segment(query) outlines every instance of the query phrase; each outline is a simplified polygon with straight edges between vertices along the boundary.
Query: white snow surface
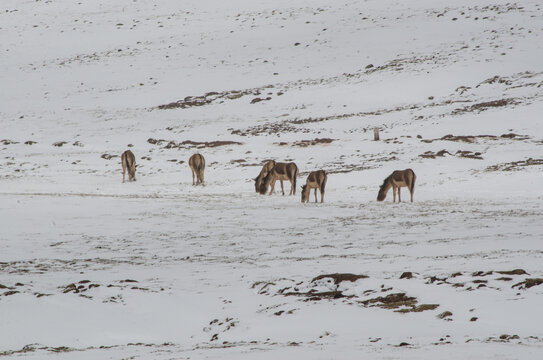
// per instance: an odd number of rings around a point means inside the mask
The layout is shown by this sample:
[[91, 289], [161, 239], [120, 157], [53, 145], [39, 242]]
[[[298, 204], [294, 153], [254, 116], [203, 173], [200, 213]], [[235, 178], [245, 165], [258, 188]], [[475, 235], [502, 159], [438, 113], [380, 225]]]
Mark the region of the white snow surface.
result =
[[[0, 4], [0, 336], [0, 356], [7, 358], [104, 359], [543, 359], [543, 195], [543, 5], [540, 1], [482, 0], [351, 1], [177, 0], [3, 0]], [[296, 196], [282, 195], [278, 183], [272, 196], [256, 194], [253, 180], [267, 158], [299, 165]], [[375, 201], [380, 184], [393, 170], [412, 168], [417, 176], [413, 203], [404, 187], [401, 203], [393, 203], [391, 190], [383, 203]], [[310, 171], [319, 169], [329, 173], [324, 203], [300, 203], [300, 188]], [[206, 156], [205, 186], [193, 186], [187, 159], [196, 151]], [[122, 183], [120, 154], [130, 148], [136, 155], [138, 181]], [[380, 128], [381, 141], [373, 141], [373, 128]], [[212, 147], [214, 141], [237, 142]]]

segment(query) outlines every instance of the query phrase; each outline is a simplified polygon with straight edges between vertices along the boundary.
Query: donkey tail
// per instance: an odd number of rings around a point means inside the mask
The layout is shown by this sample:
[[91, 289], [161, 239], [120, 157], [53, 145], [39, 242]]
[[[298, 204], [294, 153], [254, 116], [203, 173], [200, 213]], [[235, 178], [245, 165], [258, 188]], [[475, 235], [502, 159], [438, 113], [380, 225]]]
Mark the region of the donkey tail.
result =
[[323, 171], [324, 176], [323, 179], [322, 184], [321, 182], [321, 187], [320, 189], [321, 193], [324, 193], [327, 180], [327, 175], [325, 171]]
[[298, 174], [298, 168], [295, 163], [294, 175], [293, 182], [293, 189], [294, 189], [293, 193], [295, 196], [296, 190], [296, 182]]
[[412, 179], [410, 187], [410, 191], [412, 195], [414, 192], [415, 184], [416, 180], [416, 176], [414, 172], [414, 171], [411, 170], [413, 176]]
[[126, 168], [130, 175], [132, 170], [132, 169], [130, 165], [128, 153], [125, 152], [123, 155], [124, 155], [124, 160]]
[[201, 154], [200, 156], [200, 161], [198, 165], [198, 171], [202, 184], [204, 181], [204, 173], [205, 163], [205, 159]]

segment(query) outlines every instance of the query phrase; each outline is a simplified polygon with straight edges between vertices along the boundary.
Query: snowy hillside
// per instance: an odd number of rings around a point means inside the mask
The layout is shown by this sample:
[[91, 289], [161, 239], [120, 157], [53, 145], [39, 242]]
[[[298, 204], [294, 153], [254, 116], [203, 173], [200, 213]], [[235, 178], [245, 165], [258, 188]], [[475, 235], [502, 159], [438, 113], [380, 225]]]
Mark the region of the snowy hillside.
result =
[[[539, 1], [461, 0], [274, 1], [252, 0], [210, 1], [93, 0], [5, 0], [0, 3], [0, 127], [0, 355], [7, 358], [118, 359], [316, 359], [539, 359], [543, 357], [543, 265], [543, 119], [543, 5]], [[267, 159], [298, 164], [296, 196], [281, 196], [279, 183], [273, 196], [255, 194], [254, 179]], [[413, 203], [404, 187], [401, 203], [393, 203], [391, 190], [384, 202], [376, 202], [378, 188], [392, 171], [411, 168], [417, 176]], [[309, 172], [320, 169], [328, 173], [325, 202], [301, 204], [300, 190]], [[206, 157], [205, 186], [193, 186], [187, 159], [197, 151]], [[129, 148], [136, 156], [136, 181], [122, 183], [120, 154]], [[374, 128], [380, 128], [380, 141], [373, 141]]]

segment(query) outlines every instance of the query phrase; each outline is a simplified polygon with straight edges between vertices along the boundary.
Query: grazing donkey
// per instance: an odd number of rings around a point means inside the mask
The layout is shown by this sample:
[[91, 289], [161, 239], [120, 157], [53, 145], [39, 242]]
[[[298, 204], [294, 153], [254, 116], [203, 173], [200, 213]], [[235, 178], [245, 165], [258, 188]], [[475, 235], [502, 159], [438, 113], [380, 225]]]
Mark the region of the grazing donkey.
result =
[[398, 202], [401, 202], [400, 193], [400, 187], [408, 187], [411, 197], [411, 202], [413, 202], [414, 189], [416, 177], [415, 173], [410, 169], [405, 170], [400, 170], [394, 171], [391, 175], [386, 178], [380, 188], [377, 199], [379, 201], [383, 201], [385, 198], [388, 191], [392, 186], [393, 190], [393, 203], [396, 199], [396, 189], [398, 193]]
[[136, 168], [135, 157], [131, 150], [127, 150], [121, 154], [121, 159], [123, 175], [123, 184], [125, 181], [125, 175], [128, 170], [129, 180], [130, 181], [134, 181], [136, 180], [135, 176]]
[[325, 188], [327, 180], [327, 174], [322, 170], [317, 170], [319, 171], [314, 171], [310, 173], [306, 181], [306, 185], [302, 185], [302, 190], [301, 199], [302, 203], [309, 202], [310, 192], [312, 188], [314, 188], [315, 202], [317, 202], [317, 189], [319, 189], [321, 194], [321, 204], [324, 199]]
[[271, 187], [269, 195], [271, 195], [274, 191], [275, 182], [279, 179], [281, 183], [282, 193], [284, 196], [283, 180], [288, 180], [291, 184], [291, 190], [289, 195], [295, 195], [296, 185], [296, 178], [298, 173], [298, 169], [295, 163], [291, 162], [292, 163], [276, 163], [272, 170], [267, 174], [262, 183], [260, 189], [260, 194], [264, 195], [271, 184]]
[[258, 194], [260, 191], [261, 186], [264, 179], [267, 175], [273, 168], [276, 164], [277, 163], [273, 160], [268, 160], [264, 165], [261, 170], [260, 174], [254, 179], [255, 183], [255, 190]]
[[[189, 165], [192, 171], [193, 185], [197, 185], [200, 184], [204, 185], [204, 178], [205, 160], [204, 158], [201, 154], [197, 153], [193, 155], [192, 155], [189, 160]], [[196, 175], [196, 183], [195, 180], [195, 173]]]

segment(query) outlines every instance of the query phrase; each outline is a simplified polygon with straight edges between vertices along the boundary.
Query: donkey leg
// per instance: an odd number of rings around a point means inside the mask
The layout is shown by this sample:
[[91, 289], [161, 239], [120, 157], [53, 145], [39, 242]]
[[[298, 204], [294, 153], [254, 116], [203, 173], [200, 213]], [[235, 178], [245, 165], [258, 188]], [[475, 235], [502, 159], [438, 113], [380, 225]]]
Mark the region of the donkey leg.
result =
[[317, 203], [317, 188], [314, 189], [315, 202]]
[[284, 191], [283, 180], [280, 180], [281, 188], [283, 197], [285, 195]]
[[193, 185], [195, 185], [195, 174], [193, 169], [191, 168], [192, 175]]
[[401, 187], [398, 187], [398, 202], [400, 203], [401, 202], [401, 198], [400, 193]]
[[273, 191], [274, 193], [275, 180], [271, 181], [271, 183], [269, 195], [272, 195]]

